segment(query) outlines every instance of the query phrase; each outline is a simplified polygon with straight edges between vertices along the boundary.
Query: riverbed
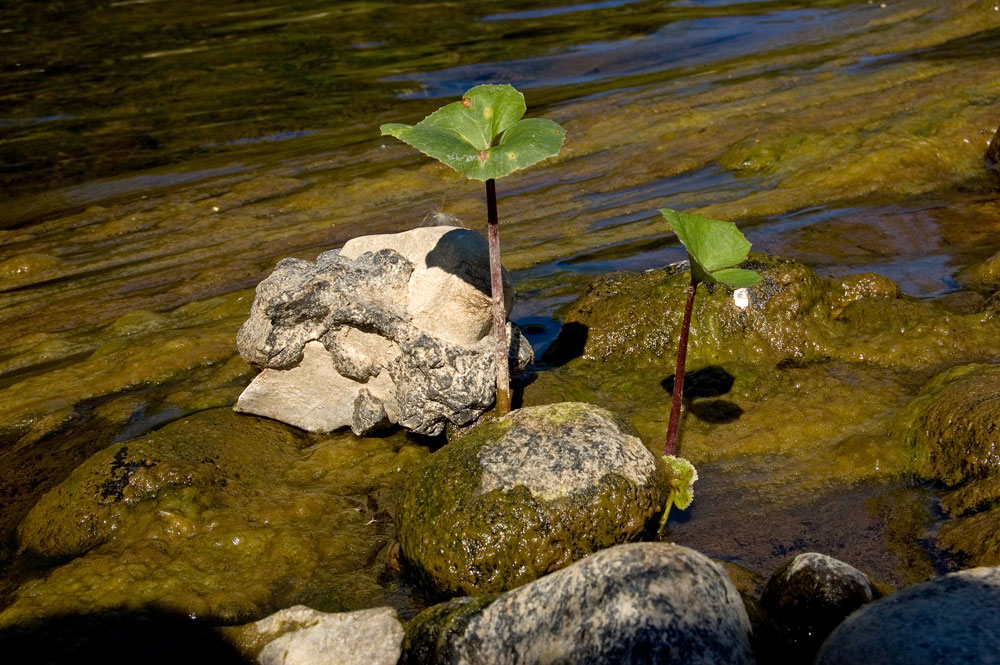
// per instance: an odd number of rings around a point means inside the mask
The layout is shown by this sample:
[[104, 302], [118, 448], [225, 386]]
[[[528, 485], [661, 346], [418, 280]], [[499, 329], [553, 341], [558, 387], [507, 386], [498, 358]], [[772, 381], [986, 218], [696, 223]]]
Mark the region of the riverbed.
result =
[[[677, 208], [738, 223], [757, 251], [797, 259], [824, 278], [871, 271], [895, 280], [905, 296], [968, 314], [988, 295], [967, 279], [968, 269], [1000, 250], [998, 178], [983, 156], [1000, 123], [1000, 10], [995, 1], [766, 1], [434, 2], [219, 2], [191, 7], [151, 0], [94, 4], [75, 0], [0, 8], [5, 54], [0, 75], [0, 533], [0, 605], [4, 624], [92, 610], [150, 607], [225, 623], [245, 621], [299, 601], [332, 611], [391, 604], [407, 618], [430, 601], [392, 562], [394, 495], [408, 470], [445, 442], [392, 432], [367, 440], [343, 432], [321, 437], [228, 411], [255, 372], [236, 355], [235, 336], [252, 303], [253, 289], [287, 255], [311, 260], [355, 236], [445, 223], [486, 230], [483, 188], [377, 131], [381, 122], [415, 122], [479, 82], [510, 82], [525, 93], [529, 117], [550, 117], [568, 130], [560, 155], [498, 182], [502, 254], [518, 292], [512, 318], [526, 329], [540, 359], [571, 306], [593, 280], [617, 271], [640, 273], [684, 258], [658, 208]], [[891, 585], [910, 584], [963, 565], [961, 557], [936, 547], [939, 487], [915, 479], [891, 448], [893, 418], [941, 366], [929, 364], [916, 372], [833, 363], [776, 371], [768, 386], [790, 398], [776, 405], [737, 381], [738, 420], [721, 422], [690, 417], [682, 450], [701, 470], [694, 506], [672, 520], [668, 538], [767, 575], [789, 554], [815, 549], [842, 559]], [[38, 500], [93, 454], [150, 433], [215, 449], [253, 440], [281, 448], [260, 457], [269, 468], [241, 498], [159, 504], [92, 549], [49, 559], [18, 552], [17, 526]], [[670, 396], [659, 383], [673, 372], [667, 355], [662, 364], [631, 368], [627, 376], [597, 361], [557, 367], [540, 361], [517, 385], [521, 404], [559, 397], [593, 400], [627, 416], [654, 452], [664, 431]]]

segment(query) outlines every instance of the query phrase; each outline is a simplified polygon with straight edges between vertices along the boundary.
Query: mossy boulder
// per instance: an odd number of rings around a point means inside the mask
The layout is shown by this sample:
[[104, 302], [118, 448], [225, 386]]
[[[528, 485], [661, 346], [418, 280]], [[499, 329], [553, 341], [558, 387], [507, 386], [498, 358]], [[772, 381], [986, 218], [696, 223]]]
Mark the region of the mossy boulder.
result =
[[925, 385], [897, 418], [895, 428], [905, 445], [915, 468], [922, 476], [939, 480], [951, 485], [993, 476], [1000, 470], [1000, 366], [969, 364], [952, 368], [938, 375]]
[[477, 594], [511, 589], [563, 567], [595, 551], [634, 539], [655, 524], [656, 517], [663, 509], [667, 493], [663, 467], [628, 426], [617, 421], [610, 412], [586, 403], [560, 403], [520, 409], [498, 420], [486, 422], [434, 453], [409, 479], [400, 505], [398, 538], [403, 556], [433, 588], [450, 593]]
[[[694, 307], [688, 344], [688, 367], [695, 368], [736, 362], [764, 367], [832, 360], [879, 365], [895, 369], [932, 370], [960, 362], [974, 362], [1000, 357], [1000, 322], [982, 313], [957, 314], [940, 305], [901, 296], [900, 289], [891, 279], [872, 273], [823, 278], [796, 260], [753, 253], [740, 267], [759, 271], [763, 280], [748, 289], [736, 291], [723, 285], [701, 284]], [[586, 361], [601, 360], [638, 367], [669, 364], [676, 351], [689, 273], [678, 266], [638, 273], [619, 273], [597, 280], [566, 312], [562, 331], [542, 359], [552, 365], [563, 365], [578, 357]]]
[[960, 282], [972, 289], [988, 293], [995, 291], [1000, 285], [1000, 252], [997, 252], [982, 262], [973, 265], [961, 271], [957, 276]]
[[[728, 360], [753, 358], [774, 363], [788, 357], [814, 357], [820, 352], [815, 340], [830, 337], [825, 326], [830, 317], [829, 297], [820, 278], [800, 262], [753, 254], [741, 267], [758, 271], [763, 279], [748, 290], [745, 308], [734, 297], [734, 290], [724, 285], [706, 284], [700, 287], [693, 313], [688, 348], [688, 362], [695, 366], [720, 363]], [[615, 274], [591, 284], [584, 295], [573, 304], [565, 319], [564, 330], [553, 344], [552, 354], [559, 354], [559, 346], [576, 345], [587, 359], [642, 359], [672, 357], [675, 352], [690, 275], [678, 266], [637, 274]], [[572, 336], [586, 336], [583, 345]]]
[[14, 592], [14, 599], [0, 614], [0, 627], [56, 615], [152, 608], [229, 623], [256, 619], [278, 608], [302, 603], [331, 613], [379, 605], [385, 593], [376, 580], [384, 568], [382, 553], [392, 534], [397, 485], [427, 452], [426, 448], [389, 437], [362, 440], [348, 433], [321, 437], [305, 434], [281, 423], [238, 415], [227, 407], [205, 411], [170, 424], [146, 436], [110, 446], [92, 456], [38, 502], [18, 527], [21, 549], [59, 564], [45, 576], [27, 581]]

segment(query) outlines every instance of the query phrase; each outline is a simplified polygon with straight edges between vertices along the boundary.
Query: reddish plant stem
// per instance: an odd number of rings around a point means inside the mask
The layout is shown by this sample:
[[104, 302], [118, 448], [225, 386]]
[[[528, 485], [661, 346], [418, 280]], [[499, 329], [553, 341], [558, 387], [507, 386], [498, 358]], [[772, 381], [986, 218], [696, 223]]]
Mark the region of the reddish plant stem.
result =
[[674, 456], [676, 453], [682, 402], [684, 377], [689, 329], [697, 287], [698, 283], [692, 274], [691, 282], [687, 291], [687, 298], [678, 343], [677, 362], [675, 371], [670, 418], [664, 449], [664, 455]]
[[486, 183], [488, 218], [488, 239], [490, 266], [493, 324], [495, 340], [496, 387], [496, 409], [499, 416], [509, 413], [511, 406], [511, 397], [508, 358], [508, 343], [506, 331], [506, 318], [500, 257], [499, 234], [495, 179], [487, 179]]

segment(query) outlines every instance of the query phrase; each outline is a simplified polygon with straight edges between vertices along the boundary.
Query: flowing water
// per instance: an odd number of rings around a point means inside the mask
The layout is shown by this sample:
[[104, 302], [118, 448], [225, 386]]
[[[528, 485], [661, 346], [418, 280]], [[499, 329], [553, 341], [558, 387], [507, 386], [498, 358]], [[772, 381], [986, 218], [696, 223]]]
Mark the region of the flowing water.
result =
[[[340, 610], [390, 602], [408, 616], [427, 601], [387, 566], [397, 479], [438, 444], [395, 433], [376, 439], [308, 436], [264, 423], [248, 433], [228, 422], [228, 408], [254, 373], [235, 355], [235, 333], [248, 311], [253, 288], [283, 256], [310, 259], [356, 235], [403, 230], [454, 219], [473, 229], [485, 225], [482, 188], [377, 132], [382, 121], [413, 122], [478, 82], [511, 82], [525, 92], [530, 116], [552, 117], [569, 132], [560, 156], [498, 182], [504, 260], [519, 290], [513, 318], [526, 326], [539, 353], [557, 333], [562, 309], [601, 274], [659, 267], [684, 256], [657, 209], [671, 206], [738, 222], [758, 251], [796, 258], [825, 277], [872, 270], [894, 279], [909, 297], [961, 304], [971, 297], [961, 271], [1000, 250], [1000, 201], [984, 153], [1000, 121], [1000, 10], [995, 0], [920, 1], [610, 0], [595, 2], [256, 2], [172, 3], [150, 0], [98, 3], [68, 0], [0, 5], [0, 475], [4, 624], [97, 607], [154, 607], [224, 621], [246, 620], [295, 601]], [[687, 453], [703, 469], [696, 506], [678, 519], [670, 537], [768, 574], [787, 553], [818, 548], [899, 585], [954, 566], [933, 545], [933, 489], [873, 472], [803, 481], [826, 459], [805, 461], [775, 447], [784, 476], [718, 453], [704, 442], [719, 430], [695, 424]], [[166, 438], [204, 438], [206, 450], [239, 436], [283, 447], [247, 497], [163, 500], [95, 548], [47, 560], [19, 553], [15, 529], [35, 503], [93, 454], [159, 428]], [[867, 386], [822, 414], [803, 403], [767, 412], [797, 445], [865, 438], [843, 423], [867, 423], [878, 433], [928, 376], [852, 376], [847, 368], [832, 386], [811, 375], [815, 394]], [[564, 381], [562, 393], [621, 405], [654, 450], [669, 398], [657, 385], [672, 369], [655, 368], [647, 395], [596, 368], [563, 375], [541, 365], [524, 401], [544, 401], [543, 386]], [[779, 483], [787, 489], [776, 505], [762, 498]], [[198, 555], [217, 546], [225, 532], [228, 555]]]

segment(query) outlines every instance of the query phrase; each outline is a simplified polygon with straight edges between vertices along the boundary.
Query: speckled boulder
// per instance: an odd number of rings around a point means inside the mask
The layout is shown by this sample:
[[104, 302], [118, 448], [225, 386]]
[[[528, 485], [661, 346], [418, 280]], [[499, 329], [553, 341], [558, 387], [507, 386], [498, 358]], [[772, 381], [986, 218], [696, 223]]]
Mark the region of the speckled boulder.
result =
[[[567, 568], [502, 595], [481, 609], [467, 603], [460, 607], [427, 610], [440, 622], [439, 640], [423, 615], [413, 620], [421, 624], [426, 647], [420, 654], [425, 665], [538, 665], [554, 663], [585, 663], [592, 665], [633, 663], [748, 664], [754, 661], [749, 641], [751, 629], [739, 592], [719, 566], [697, 551], [668, 543], [637, 543], [617, 546], [592, 555]], [[404, 663], [418, 662], [408, 659], [404, 649]], [[412, 639], [407, 646], [417, 648]]]
[[436, 589], [451, 593], [476, 594], [513, 588], [563, 567], [594, 551], [636, 538], [651, 525], [662, 510], [667, 494], [663, 468], [637, 437], [605, 410], [585, 403], [562, 403], [519, 409], [498, 420], [484, 423], [432, 455], [409, 479], [400, 508], [398, 536], [403, 557]]
[[1000, 663], [1000, 576], [1000, 568], [975, 568], [956, 573], [911, 587], [872, 603], [851, 616], [832, 633], [823, 645], [816, 659], [816, 665], [856, 665], [860, 663], [877, 663], [881, 665], [939, 665], [943, 663], [975, 663], [979, 665]]
[[971, 364], [955, 367], [940, 374], [926, 384], [896, 420], [895, 428], [910, 454], [916, 469], [923, 476], [943, 481], [951, 485], [995, 475], [1000, 468], [1000, 366]]
[[790, 652], [798, 653], [804, 661], [811, 657], [827, 635], [849, 615], [863, 605], [873, 600], [875, 592], [867, 576], [848, 564], [823, 554], [813, 552], [796, 555], [782, 564], [767, 582], [761, 597], [761, 603], [780, 625]]

